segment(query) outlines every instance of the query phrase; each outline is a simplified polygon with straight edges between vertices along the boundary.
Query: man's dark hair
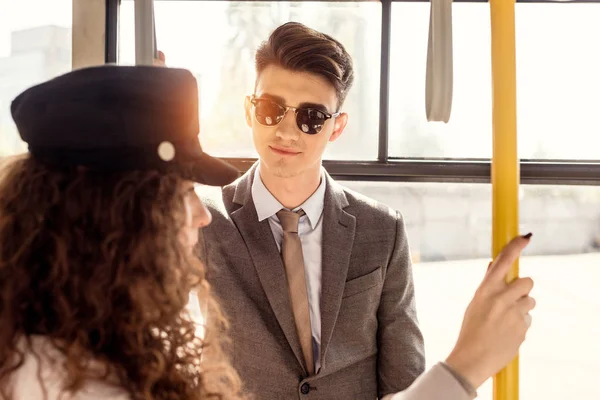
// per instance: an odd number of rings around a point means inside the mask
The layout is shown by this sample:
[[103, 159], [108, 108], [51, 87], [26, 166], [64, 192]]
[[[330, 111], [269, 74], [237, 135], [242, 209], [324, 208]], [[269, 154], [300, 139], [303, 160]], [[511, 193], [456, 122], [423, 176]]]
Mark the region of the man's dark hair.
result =
[[352, 59], [341, 43], [328, 35], [317, 31], [297, 22], [288, 22], [274, 30], [267, 41], [263, 42], [257, 51], [255, 60], [257, 77], [270, 65], [276, 65], [292, 71], [312, 73], [323, 77], [329, 81], [335, 88], [338, 100], [338, 109], [342, 105], [353, 82], [354, 76]]

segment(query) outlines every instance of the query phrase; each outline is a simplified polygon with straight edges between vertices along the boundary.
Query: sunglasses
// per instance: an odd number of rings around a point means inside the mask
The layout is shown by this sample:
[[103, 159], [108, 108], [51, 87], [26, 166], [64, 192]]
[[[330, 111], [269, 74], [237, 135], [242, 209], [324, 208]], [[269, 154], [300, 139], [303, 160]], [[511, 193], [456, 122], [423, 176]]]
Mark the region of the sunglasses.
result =
[[254, 106], [254, 112], [256, 120], [262, 125], [272, 127], [277, 125], [282, 121], [289, 110], [293, 110], [295, 113], [297, 127], [303, 132], [311, 135], [318, 134], [322, 129], [325, 122], [329, 119], [340, 116], [340, 112], [331, 114], [316, 108], [299, 108], [282, 105], [270, 99], [258, 98], [252, 95], [250, 101]]

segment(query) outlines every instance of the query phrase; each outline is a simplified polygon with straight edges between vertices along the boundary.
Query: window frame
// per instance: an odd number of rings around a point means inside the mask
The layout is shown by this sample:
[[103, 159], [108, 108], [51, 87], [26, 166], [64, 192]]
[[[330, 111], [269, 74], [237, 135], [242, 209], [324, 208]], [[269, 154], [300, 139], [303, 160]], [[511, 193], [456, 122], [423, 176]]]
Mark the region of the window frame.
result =
[[[428, 0], [381, 0], [382, 12], [379, 117], [378, 148], [378, 158], [373, 161], [352, 160], [344, 161], [324, 160], [323, 165], [334, 178], [341, 180], [406, 182], [418, 182], [491, 183], [491, 159], [472, 159], [450, 158], [444, 159], [411, 157], [399, 158], [390, 156], [388, 146], [389, 136], [390, 64], [391, 42], [392, 2], [428, 2]], [[600, 160], [555, 160], [521, 159], [520, 164], [520, 181], [524, 184], [565, 185], [589, 185], [600, 186]], [[105, 63], [117, 63], [119, 12], [120, 0], [105, 0], [106, 23], [105, 48]], [[256, 158], [222, 158], [237, 167], [240, 171], [245, 172], [256, 162]], [[600, 3], [600, 0], [515, 0], [519, 3]], [[487, 3], [487, 0], [453, 0], [462, 3]], [[363, 0], [363, 2], [372, 2], [377, 0]], [[236, 0], [249, 2], [255, 0]], [[288, 0], [269, 0], [275, 2]]]

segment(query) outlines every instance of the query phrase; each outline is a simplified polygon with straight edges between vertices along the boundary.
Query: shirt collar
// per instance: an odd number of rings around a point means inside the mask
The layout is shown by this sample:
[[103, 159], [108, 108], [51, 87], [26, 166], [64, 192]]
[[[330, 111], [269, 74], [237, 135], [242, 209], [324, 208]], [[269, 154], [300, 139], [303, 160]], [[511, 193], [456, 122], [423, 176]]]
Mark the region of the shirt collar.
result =
[[[252, 196], [256, 209], [259, 222], [271, 217], [284, 207], [268, 190], [260, 177], [260, 167], [258, 167], [255, 172], [252, 187]], [[324, 207], [324, 201], [326, 189], [326, 181], [323, 168], [321, 168], [321, 183], [315, 192], [301, 205], [292, 211], [303, 209], [311, 225], [313, 230], [321, 217]]]

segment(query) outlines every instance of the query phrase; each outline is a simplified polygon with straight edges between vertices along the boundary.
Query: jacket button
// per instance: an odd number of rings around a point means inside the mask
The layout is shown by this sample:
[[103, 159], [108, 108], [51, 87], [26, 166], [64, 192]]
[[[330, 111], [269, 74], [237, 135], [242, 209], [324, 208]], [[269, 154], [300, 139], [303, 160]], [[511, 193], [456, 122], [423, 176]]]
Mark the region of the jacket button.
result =
[[310, 389], [310, 387], [308, 383], [303, 383], [301, 387], [301, 393], [305, 395], [309, 393]]

